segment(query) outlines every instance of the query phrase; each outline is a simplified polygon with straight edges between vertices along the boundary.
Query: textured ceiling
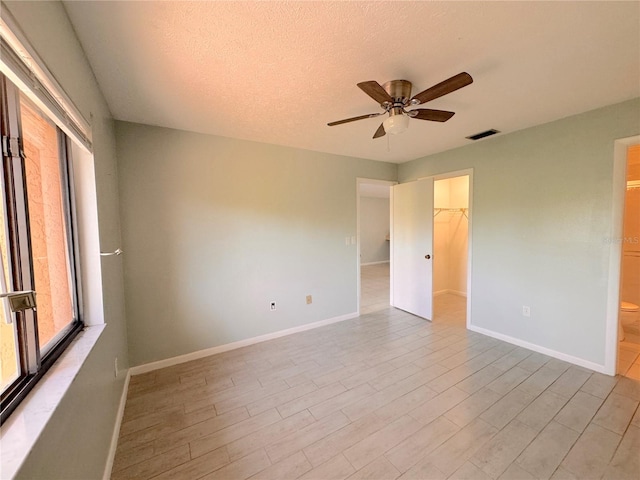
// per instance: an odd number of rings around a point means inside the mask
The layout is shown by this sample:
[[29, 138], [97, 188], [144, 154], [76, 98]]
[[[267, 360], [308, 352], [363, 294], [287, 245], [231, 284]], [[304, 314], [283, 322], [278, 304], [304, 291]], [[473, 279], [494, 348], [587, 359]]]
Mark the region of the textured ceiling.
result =
[[[640, 2], [128, 2], [73, 1], [64, 3], [115, 119], [398, 163], [470, 143], [464, 137], [491, 128], [510, 132], [640, 96]], [[456, 111], [456, 115], [445, 124], [412, 119], [408, 130], [401, 135], [370, 139], [383, 117], [328, 128], [327, 122], [379, 111], [378, 105], [355, 86], [359, 81], [405, 79], [414, 83], [414, 94], [464, 70], [472, 74], [474, 84], [429, 103], [425, 107]]]

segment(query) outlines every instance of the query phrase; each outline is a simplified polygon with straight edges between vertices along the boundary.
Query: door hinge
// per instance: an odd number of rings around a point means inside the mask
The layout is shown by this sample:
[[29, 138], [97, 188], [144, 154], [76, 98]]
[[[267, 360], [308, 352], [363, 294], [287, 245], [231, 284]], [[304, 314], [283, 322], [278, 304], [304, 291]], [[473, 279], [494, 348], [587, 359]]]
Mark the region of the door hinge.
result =
[[2, 136], [2, 152], [3, 156], [8, 157], [18, 157], [25, 158], [23, 150], [20, 147], [20, 137], [12, 137]]

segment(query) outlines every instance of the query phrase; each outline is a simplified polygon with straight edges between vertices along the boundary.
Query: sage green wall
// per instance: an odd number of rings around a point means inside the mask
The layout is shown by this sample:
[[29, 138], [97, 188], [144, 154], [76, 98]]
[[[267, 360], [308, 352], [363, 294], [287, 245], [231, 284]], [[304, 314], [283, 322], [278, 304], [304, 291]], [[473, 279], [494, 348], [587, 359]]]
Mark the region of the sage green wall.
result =
[[[486, 140], [464, 147], [401, 164], [398, 173], [400, 183], [443, 172], [473, 168], [472, 269], [471, 316], [473, 325], [598, 364], [603, 366], [609, 256], [608, 238], [611, 234], [612, 184], [614, 140], [640, 134], [640, 98], [550, 123]], [[531, 306], [531, 318], [522, 317], [523, 305]]]
[[[356, 177], [396, 180], [397, 165], [124, 122], [115, 122], [120, 180], [129, 346], [133, 366], [357, 312], [357, 278], [356, 245], [345, 245], [345, 237], [356, 236]], [[277, 311], [269, 311], [270, 301], [277, 301]], [[313, 304], [306, 305], [305, 296], [313, 295]]]
[[[118, 356], [120, 368], [128, 368], [122, 265], [117, 261], [102, 263], [104, 317], [107, 327], [100, 338], [19, 472], [16, 478], [33, 479], [89, 479], [102, 478], [106, 463], [120, 399], [124, 384], [124, 375], [114, 379], [114, 358]], [[8, 8], [44, 62], [86, 118], [91, 118], [93, 137], [100, 237], [102, 249], [113, 249], [120, 245], [120, 230], [114, 128], [110, 113], [61, 2], [3, 2], [2, 8]]]

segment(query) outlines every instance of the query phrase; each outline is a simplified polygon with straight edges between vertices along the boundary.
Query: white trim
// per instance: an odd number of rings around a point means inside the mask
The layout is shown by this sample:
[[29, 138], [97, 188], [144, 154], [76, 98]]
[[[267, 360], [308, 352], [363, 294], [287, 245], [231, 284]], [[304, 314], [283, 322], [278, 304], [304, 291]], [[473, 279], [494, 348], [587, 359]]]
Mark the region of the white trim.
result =
[[544, 347], [519, 339], [480, 327], [472, 325], [468, 325], [468, 329], [475, 332], [509, 343], [555, 358], [601, 373], [607, 374], [604, 364], [602, 365], [577, 357], [560, 352]]
[[473, 196], [474, 174], [473, 168], [465, 170], [469, 176], [468, 206], [467, 215], [468, 222], [467, 235], [468, 248], [467, 259], [467, 272], [466, 303], [466, 322], [468, 330], [471, 326], [471, 322], [472, 318], [471, 313], [472, 295], [472, 270], [473, 232]]
[[418, 178], [417, 180], [421, 180], [431, 178], [435, 181], [458, 177], [468, 175], [472, 175], [474, 168], [465, 169], [454, 171], [440, 173]]
[[131, 374], [130, 370], [128, 370], [123, 387], [113, 432], [109, 450], [106, 464], [103, 476], [103, 480], [110, 480], [118, 442], [118, 440], [121, 426], [127, 398]]
[[90, 122], [87, 121], [39, 56], [7, 8], [0, 8], [0, 45], [4, 54], [0, 60], [0, 70], [68, 135], [90, 152], [92, 147], [92, 134]]
[[390, 285], [389, 296], [389, 301], [390, 305], [395, 305], [394, 290], [394, 279], [395, 275], [394, 272], [395, 262], [391, 261], [393, 257], [394, 245], [395, 240], [394, 239], [394, 218], [393, 214], [395, 206], [394, 199], [394, 188], [390, 186], [390, 194], [389, 203], [390, 215], [389, 213], [390, 222], [389, 226], [390, 238], [389, 252], [390, 256], [389, 287]]
[[360, 266], [368, 266], [382, 264], [386, 264], [390, 263], [390, 260], [385, 260], [387, 261], [380, 261], [364, 263], [361, 263]]
[[614, 240], [624, 237], [624, 208], [626, 187], [627, 147], [640, 143], [640, 135], [630, 137], [615, 140], [614, 145], [613, 171], [612, 178], [612, 201], [610, 238], [602, 241], [609, 241], [609, 271], [607, 287], [607, 302], [605, 328], [605, 360], [603, 373], [610, 375], [615, 375], [617, 362], [620, 294], [621, 281], [622, 243]]
[[300, 326], [287, 329], [218, 346], [158, 361], [136, 366], [129, 369], [130, 375], [137, 375], [150, 372], [155, 370], [180, 364], [247, 346], [278, 338], [297, 333], [348, 320], [355, 318], [360, 315], [356, 312], [343, 315]]
[[[361, 256], [360, 225], [360, 185], [363, 184], [386, 185], [390, 188], [399, 183], [396, 181], [371, 179], [367, 178], [357, 177], [356, 180], [356, 233], [357, 285], [356, 299], [357, 305], [357, 314], [360, 315], [361, 291], [361, 278], [360, 267], [362, 266], [360, 260]], [[393, 277], [390, 271], [390, 303], [393, 299], [392, 295], [393, 287]], [[392, 218], [392, 199], [389, 197], [390, 207], [390, 230], [391, 232]], [[390, 252], [391, 250], [391, 241], [390, 243]]]
[[50, 420], [82, 368], [84, 363], [91, 353], [106, 328], [106, 324], [86, 327], [73, 341], [6, 421], [0, 430], [1, 472], [2, 478], [14, 478], [33, 449]]

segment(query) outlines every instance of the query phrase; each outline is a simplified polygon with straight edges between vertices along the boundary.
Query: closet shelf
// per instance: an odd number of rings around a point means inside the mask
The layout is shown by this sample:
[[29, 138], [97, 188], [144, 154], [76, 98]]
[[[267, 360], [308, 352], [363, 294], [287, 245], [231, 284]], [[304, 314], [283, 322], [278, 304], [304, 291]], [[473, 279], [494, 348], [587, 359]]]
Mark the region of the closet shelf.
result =
[[461, 214], [465, 216], [468, 220], [468, 214], [467, 216], [468, 208], [434, 208], [434, 217], [435, 217], [442, 212], [448, 212], [452, 214]]

